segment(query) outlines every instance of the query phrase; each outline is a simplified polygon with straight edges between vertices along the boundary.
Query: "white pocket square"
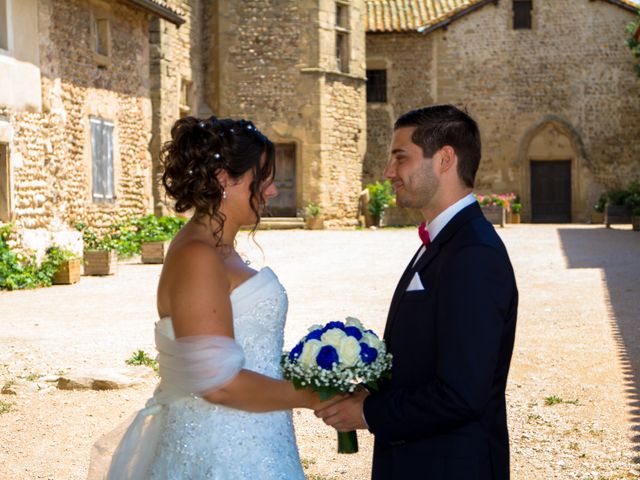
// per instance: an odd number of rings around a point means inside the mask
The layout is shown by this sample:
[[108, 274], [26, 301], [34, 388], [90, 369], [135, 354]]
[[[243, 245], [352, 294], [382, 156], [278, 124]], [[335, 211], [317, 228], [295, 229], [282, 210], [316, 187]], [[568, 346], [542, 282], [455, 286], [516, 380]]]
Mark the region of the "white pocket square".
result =
[[418, 273], [416, 272], [406, 290], [407, 291], [420, 291], [425, 290], [425, 289], [421, 281]]

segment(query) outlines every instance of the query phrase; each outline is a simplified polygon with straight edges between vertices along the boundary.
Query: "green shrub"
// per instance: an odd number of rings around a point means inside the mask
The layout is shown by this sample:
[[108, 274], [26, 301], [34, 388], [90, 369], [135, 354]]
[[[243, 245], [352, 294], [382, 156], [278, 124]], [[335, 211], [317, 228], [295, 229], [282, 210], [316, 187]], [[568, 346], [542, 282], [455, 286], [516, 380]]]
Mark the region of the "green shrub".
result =
[[86, 248], [102, 250], [116, 250], [120, 258], [125, 258], [140, 254], [142, 242], [170, 240], [182, 227], [186, 223], [186, 219], [173, 216], [157, 217], [153, 215], [127, 219], [121, 222], [110, 225], [105, 235], [100, 237], [83, 223], [77, 223], [76, 228], [82, 232]]
[[34, 255], [26, 255], [12, 251], [8, 245], [8, 241], [13, 231], [13, 226], [9, 224], [0, 227], [0, 289], [9, 290], [25, 289], [50, 286], [54, 275], [61, 263], [73, 257], [71, 252], [55, 247], [50, 247], [39, 266]]
[[593, 206], [595, 212], [603, 213], [605, 209], [608, 197], [607, 198], [607, 193], [602, 193], [598, 199], [597, 203]]
[[390, 180], [386, 180], [382, 182], [377, 181], [373, 184], [369, 184], [365, 187], [369, 190], [369, 197], [368, 210], [371, 215], [379, 218], [385, 208], [389, 206], [393, 206], [395, 203], [395, 197]]
[[315, 217], [319, 216], [321, 212], [321, 208], [319, 204], [311, 202], [307, 204], [306, 209], [305, 208], [307, 217]]

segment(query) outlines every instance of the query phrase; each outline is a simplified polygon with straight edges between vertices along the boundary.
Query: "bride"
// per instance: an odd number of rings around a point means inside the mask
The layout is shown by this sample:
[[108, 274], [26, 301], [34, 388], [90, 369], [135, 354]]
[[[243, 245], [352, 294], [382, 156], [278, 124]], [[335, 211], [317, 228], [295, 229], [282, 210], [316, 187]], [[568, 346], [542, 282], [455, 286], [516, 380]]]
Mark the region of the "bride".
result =
[[204, 120], [188, 117], [177, 121], [162, 152], [163, 184], [167, 192], [175, 201], [175, 211], [182, 212], [193, 209], [194, 215], [173, 240], [164, 263], [157, 290], [157, 306], [160, 319], [155, 332], [161, 381], [153, 396], [132, 422], [113, 455], [106, 479], [134, 479], [305, 479], [295, 441], [290, 409], [298, 407], [316, 409], [325, 406], [311, 389], [296, 390], [290, 382], [282, 380], [280, 366], [287, 301], [286, 293], [271, 269], [252, 270], [234, 249], [235, 236], [242, 225], [257, 225], [267, 200], [278, 195], [274, 182], [274, 145], [248, 121], [211, 118]]

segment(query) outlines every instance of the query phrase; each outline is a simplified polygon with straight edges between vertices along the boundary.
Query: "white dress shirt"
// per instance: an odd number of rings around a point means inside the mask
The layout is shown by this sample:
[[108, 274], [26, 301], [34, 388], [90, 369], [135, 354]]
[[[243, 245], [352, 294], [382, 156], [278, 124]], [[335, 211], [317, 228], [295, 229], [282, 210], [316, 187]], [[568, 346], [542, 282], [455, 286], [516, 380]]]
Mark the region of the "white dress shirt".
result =
[[[433, 242], [437, 236], [456, 214], [466, 207], [477, 201], [472, 192], [450, 206], [442, 212], [426, 226], [431, 242]], [[411, 282], [407, 288], [407, 291], [417, 291], [424, 290], [424, 288], [417, 272], [416, 272]], [[413, 264], [414, 267], [427, 249], [423, 244]]]

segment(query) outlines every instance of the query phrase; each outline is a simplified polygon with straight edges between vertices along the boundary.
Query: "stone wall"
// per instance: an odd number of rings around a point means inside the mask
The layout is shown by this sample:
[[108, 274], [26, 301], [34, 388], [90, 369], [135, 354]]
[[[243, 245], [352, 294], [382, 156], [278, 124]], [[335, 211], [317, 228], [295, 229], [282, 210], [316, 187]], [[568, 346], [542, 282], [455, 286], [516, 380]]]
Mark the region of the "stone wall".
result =
[[[534, 3], [532, 30], [512, 30], [511, 2], [488, 5], [453, 22], [448, 28], [425, 35], [421, 42], [418, 35], [400, 34], [368, 35], [367, 58], [382, 58], [395, 68], [392, 77], [403, 78], [408, 90], [398, 89], [395, 80], [390, 80], [390, 105], [383, 107], [369, 106], [369, 137], [390, 131], [393, 119], [406, 108], [434, 103], [450, 103], [466, 108], [479, 123], [483, 140], [483, 159], [477, 179], [477, 190], [483, 193], [516, 191], [523, 197], [523, 220], [530, 220], [530, 160], [553, 160], [558, 149], [550, 148], [545, 151], [531, 147], [538, 134], [550, 135], [571, 146], [572, 178], [572, 221], [586, 221], [594, 202], [602, 189], [626, 185], [629, 180], [640, 176], [640, 123], [640, 83], [632, 71], [633, 60], [624, 43], [624, 27], [634, 17], [633, 13], [606, 2], [576, 2], [572, 0], [540, 0]], [[374, 143], [372, 153], [368, 152], [364, 172], [372, 178], [381, 176], [382, 163], [378, 161], [380, 146]], [[415, 45], [415, 49], [399, 48], [405, 44]]]
[[410, 110], [434, 103], [432, 93], [432, 72], [435, 65], [433, 58], [433, 49], [429, 37], [415, 33], [405, 34], [367, 34], [366, 40], [367, 56], [366, 54], [367, 69], [387, 70], [387, 103], [367, 103], [367, 148], [363, 168], [363, 182], [367, 184], [383, 179], [383, 171], [388, 158], [393, 124], [400, 115]]
[[[111, 35], [111, 63], [105, 68], [99, 68], [92, 57], [90, 30], [90, 3], [77, 0], [40, 0], [38, 22], [42, 92], [42, 112], [33, 113], [0, 108], [0, 116], [7, 118], [12, 130], [10, 153], [13, 193], [13, 212], [17, 226], [30, 229], [69, 225], [80, 219], [99, 229], [130, 215], [144, 215], [150, 210], [150, 159], [148, 151], [150, 116], [147, 16], [118, 3], [110, 5]], [[112, 204], [93, 204], [91, 196], [91, 175], [90, 116], [98, 116], [114, 122], [114, 160], [116, 199]]]
[[282, 2], [249, 0], [242, 2], [216, 2], [208, 16], [211, 40], [207, 76], [207, 102], [218, 116], [250, 119], [276, 143], [294, 143], [296, 147], [296, 207], [301, 213], [308, 202], [320, 203], [328, 227], [355, 224], [359, 191], [361, 186], [361, 164], [365, 146], [364, 109], [364, 35], [362, 19], [363, 3], [357, 0], [350, 3], [350, 64], [348, 73], [337, 72], [335, 60], [335, 2], [326, 0], [311, 0]]

